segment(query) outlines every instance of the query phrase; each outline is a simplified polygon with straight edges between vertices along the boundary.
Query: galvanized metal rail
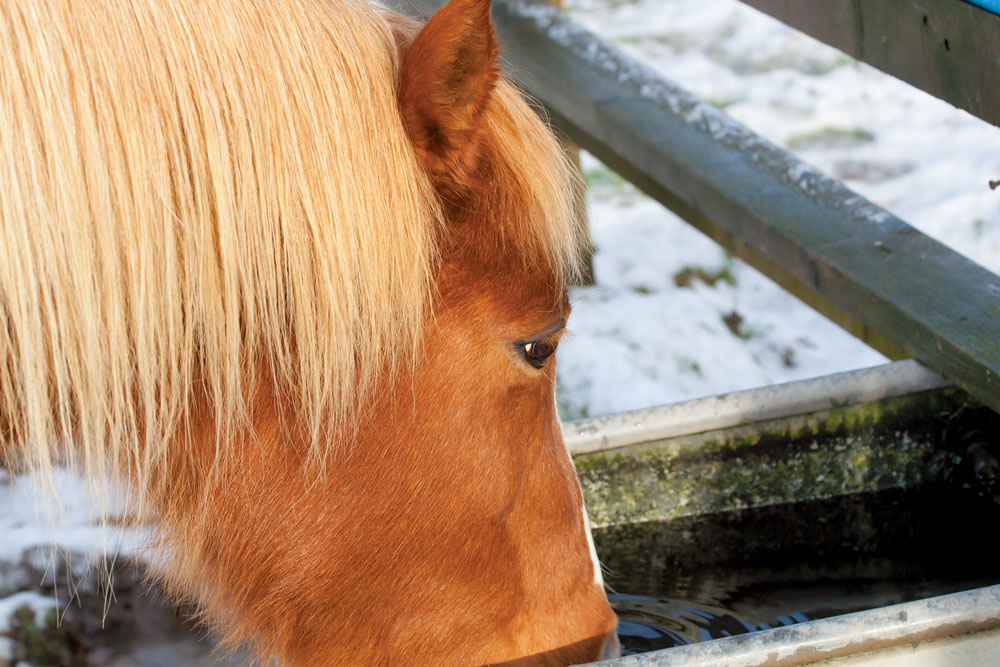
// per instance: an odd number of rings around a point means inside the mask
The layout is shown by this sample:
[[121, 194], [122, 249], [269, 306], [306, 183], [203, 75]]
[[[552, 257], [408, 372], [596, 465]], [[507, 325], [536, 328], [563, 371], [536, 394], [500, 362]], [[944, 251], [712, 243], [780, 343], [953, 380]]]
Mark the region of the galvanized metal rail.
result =
[[751, 667], [769, 665], [829, 664], [829, 660], [839, 658], [836, 665], [861, 664], [905, 665], [909, 667], [928, 667], [946, 665], [998, 665], [997, 652], [1000, 642], [1000, 586], [984, 588], [799, 624], [590, 664], [612, 667]]
[[[551, 7], [523, 0], [501, 0], [493, 7], [510, 75], [547, 108], [556, 127], [650, 195], [827, 316], [893, 356], [912, 356], [1000, 412], [1000, 278], [946, 247], [728, 118], [725, 114], [639, 64]], [[395, 0], [395, 8], [427, 15], [442, 3], [438, 0]]]
[[820, 377], [734, 392], [599, 417], [566, 422], [563, 426], [564, 439], [571, 454], [575, 456], [648, 442], [692, 435], [850, 406], [946, 387], [948, 383], [939, 376], [912, 359], [893, 362], [879, 366]]
[[1000, 125], [1000, 60], [1000, 16], [982, 7], [1000, 8], [996, 1], [973, 0], [982, 8], [961, 0], [880, 0], [876, 2], [859, 2], [855, 0], [741, 0], [748, 4], [852, 56], [930, 93], [995, 125]]

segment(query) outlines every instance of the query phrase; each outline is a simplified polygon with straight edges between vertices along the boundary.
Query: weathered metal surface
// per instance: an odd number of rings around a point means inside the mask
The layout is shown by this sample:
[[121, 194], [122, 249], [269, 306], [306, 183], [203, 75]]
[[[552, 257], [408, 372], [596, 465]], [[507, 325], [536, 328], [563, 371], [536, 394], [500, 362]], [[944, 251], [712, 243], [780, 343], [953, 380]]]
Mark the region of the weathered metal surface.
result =
[[[956, 664], [996, 665], [1000, 643], [1000, 585], [979, 589], [743, 635], [596, 663], [608, 667], [660, 667], [685, 666], [754, 667], [760, 665], [776, 666], [809, 664], [851, 655], [878, 659], [876, 655], [863, 655], [875, 651], [891, 652], [894, 648], [909, 646], [913, 650], [909, 656], [914, 661], [899, 663], [910, 665], [933, 665]], [[973, 658], [970, 662], [949, 662], [941, 659], [958, 654]], [[955, 650], [961, 643], [964, 653]]]
[[[855, 0], [742, 0], [747, 4], [760, 10], [902, 80], [920, 88], [995, 125], [1000, 125], [1000, 58], [1000, 15], [960, 0], [881, 0], [877, 2], [859, 2]], [[1000, 6], [995, 2], [988, 2], [994, 8]]]
[[[504, 1], [493, 6], [512, 75], [547, 107], [555, 123], [574, 140], [665, 205], [797, 294], [807, 294], [811, 305], [838, 319], [823, 303], [871, 328], [937, 372], [1000, 411], [1000, 278], [928, 237], [728, 118], [719, 110], [659, 77], [550, 7], [524, 1]], [[429, 13], [439, 4], [436, 0], [406, 0], [397, 6]]]
[[567, 446], [573, 455], [588, 453], [650, 441], [672, 438], [863, 403], [948, 386], [946, 381], [914, 360], [903, 360], [876, 367], [691, 400], [673, 404], [564, 423], [563, 430]]

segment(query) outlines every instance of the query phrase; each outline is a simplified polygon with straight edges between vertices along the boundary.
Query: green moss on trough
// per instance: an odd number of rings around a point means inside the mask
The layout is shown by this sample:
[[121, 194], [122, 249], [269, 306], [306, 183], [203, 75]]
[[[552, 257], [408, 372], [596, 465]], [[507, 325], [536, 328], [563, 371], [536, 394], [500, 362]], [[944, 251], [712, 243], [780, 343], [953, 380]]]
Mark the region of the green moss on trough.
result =
[[598, 526], [647, 521], [664, 521], [687, 516], [911, 486], [944, 477], [955, 463], [957, 455], [947, 446], [971, 399], [956, 389], [929, 391], [811, 414], [674, 439], [638, 444], [606, 452], [579, 455], [575, 458], [592, 520]]

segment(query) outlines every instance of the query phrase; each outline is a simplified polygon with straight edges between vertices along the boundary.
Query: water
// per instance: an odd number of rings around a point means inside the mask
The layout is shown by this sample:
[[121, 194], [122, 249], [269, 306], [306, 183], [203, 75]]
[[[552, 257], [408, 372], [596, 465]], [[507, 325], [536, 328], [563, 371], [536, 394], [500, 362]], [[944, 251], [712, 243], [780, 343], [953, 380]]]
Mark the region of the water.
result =
[[594, 536], [607, 569], [606, 580], [615, 594], [609, 596], [621, 619], [620, 636], [626, 655], [739, 634], [1000, 583], [1000, 558], [991, 536], [1000, 519], [1000, 507], [993, 498], [956, 485], [934, 484], [914, 490], [895, 490], [853, 496], [601, 530]]
[[659, 599], [647, 596], [613, 594], [608, 596], [620, 619], [618, 631], [624, 654], [638, 653], [762, 630], [781, 625], [788, 625], [811, 619], [798, 612], [793, 612], [787, 616], [780, 616], [770, 622], [753, 622], [722, 607], [692, 601]]

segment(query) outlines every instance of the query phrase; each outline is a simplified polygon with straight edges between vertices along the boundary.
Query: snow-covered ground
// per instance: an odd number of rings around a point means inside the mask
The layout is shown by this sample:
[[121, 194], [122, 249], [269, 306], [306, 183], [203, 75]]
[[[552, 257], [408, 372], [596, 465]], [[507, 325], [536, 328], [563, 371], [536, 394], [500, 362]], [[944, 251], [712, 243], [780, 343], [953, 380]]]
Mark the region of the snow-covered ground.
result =
[[[89, 497], [86, 486], [78, 477], [62, 469], [55, 470], [51, 481], [58, 492], [58, 503], [41, 505], [38, 501], [44, 497], [52, 497], [53, 490], [48, 481], [37, 475], [24, 475], [11, 479], [5, 470], [0, 469], [0, 555], [0, 562], [9, 562], [32, 553], [39, 570], [48, 570], [52, 567], [44, 561], [49, 555], [43, 550], [36, 552], [37, 547], [57, 542], [64, 548], [80, 555], [87, 565], [107, 554], [122, 558], [131, 557], [141, 545], [141, 537], [134, 531], [124, 532], [117, 527], [114, 514], [125, 505], [120, 499], [110, 498], [105, 516], [108, 520], [102, 522]], [[0, 591], [5, 580], [0, 576]], [[95, 542], [95, 533], [102, 538]]]
[[[924, 231], [994, 271], [1000, 271], [1000, 192], [989, 191], [987, 181], [1000, 178], [1000, 130], [822, 45], [732, 0], [568, 0], [568, 11], [581, 22], [777, 144], [796, 150], [803, 158]], [[627, 184], [593, 158], [584, 155], [590, 222], [595, 245], [596, 286], [574, 290], [573, 335], [566, 339], [559, 352], [559, 402], [564, 418], [593, 416], [877, 364], [885, 359], [806, 307]], [[94, 559], [104, 539], [122, 554], [136, 549], [97, 528], [79, 481], [60, 476], [70, 498], [54, 524], [35, 514], [31, 481], [0, 479], [0, 585], [0, 632], [0, 665], [4, 659], [4, 609], [26, 603], [43, 613], [50, 603], [35, 593], [10, 594], [40, 585], [15, 586], [10, 574], [21, 560], [45, 558], [49, 551], [34, 549], [54, 542]]]
[[[1000, 130], [838, 52], [734, 0], [567, 0], [568, 12], [580, 22], [771, 141], [798, 153], [802, 158], [908, 222], [995, 272], [1000, 270], [1000, 193], [989, 190], [988, 180], [1000, 178]], [[728, 256], [715, 244], [631, 187], [590, 156], [584, 156], [584, 169], [590, 187], [588, 202], [595, 253], [596, 287], [574, 290], [573, 335], [559, 347], [559, 402], [564, 419], [593, 416], [878, 364], [885, 359], [781, 290], [755, 270]]]

